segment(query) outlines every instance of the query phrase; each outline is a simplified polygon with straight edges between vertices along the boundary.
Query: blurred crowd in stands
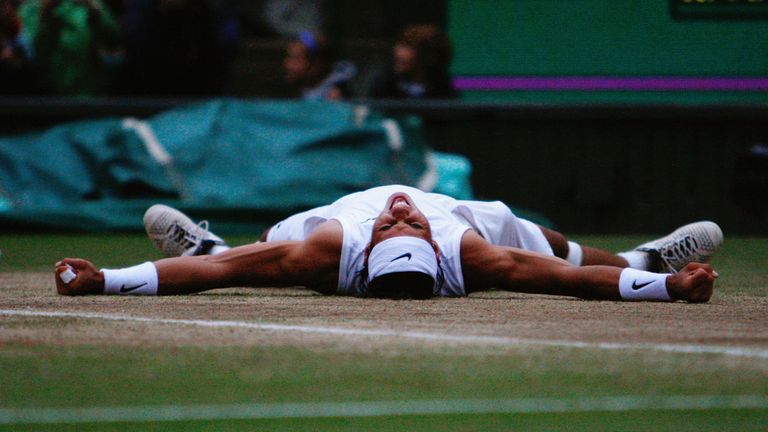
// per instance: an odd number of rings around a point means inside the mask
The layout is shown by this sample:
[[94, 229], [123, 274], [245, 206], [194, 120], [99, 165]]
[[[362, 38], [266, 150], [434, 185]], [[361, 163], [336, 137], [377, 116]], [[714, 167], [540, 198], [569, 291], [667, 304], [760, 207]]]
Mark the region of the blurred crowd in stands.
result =
[[[283, 41], [285, 48], [282, 63], [282, 78], [265, 84], [271, 97], [338, 100], [353, 97], [413, 99], [457, 97], [449, 72], [452, 55], [451, 43], [442, 29], [434, 24], [410, 25], [403, 29], [391, 45], [391, 60], [381, 64], [362, 66], [339, 58], [339, 41], [332, 41], [321, 29], [322, 2], [303, 0], [263, 0], [254, 3], [243, 0], [0, 0], [0, 95], [115, 96], [195, 97], [225, 95], [228, 69], [239, 54], [244, 28], [249, 35]], [[249, 79], [262, 80], [262, 76], [255, 72]]]

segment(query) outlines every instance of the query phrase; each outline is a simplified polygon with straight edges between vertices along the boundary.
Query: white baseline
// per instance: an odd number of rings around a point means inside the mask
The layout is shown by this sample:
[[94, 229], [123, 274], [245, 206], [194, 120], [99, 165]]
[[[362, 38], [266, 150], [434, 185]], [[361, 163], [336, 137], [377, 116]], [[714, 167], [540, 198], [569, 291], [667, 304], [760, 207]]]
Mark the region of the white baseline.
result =
[[691, 344], [629, 343], [607, 342], [591, 342], [560, 340], [536, 339], [476, 335], [450, 335], [438, 333], [411, 331], [364, 329], [336, 327], [290, 325], [241, 321], [176, 319], [98, 313], [4, 309], [0, 311], [0, 315], [63, 318], [69, 318], [182, 325], [221, 328], [242, 328], [266, 331], [280, 331], [362, 337], [390, 337], [451, 343], [464, 343], [509, 346], [543, 346], [611, 350], [646, 350], [676, 353], [701, 354], [718, 354], [732, 356], [768, 359], [768, 349], [761, 348]]

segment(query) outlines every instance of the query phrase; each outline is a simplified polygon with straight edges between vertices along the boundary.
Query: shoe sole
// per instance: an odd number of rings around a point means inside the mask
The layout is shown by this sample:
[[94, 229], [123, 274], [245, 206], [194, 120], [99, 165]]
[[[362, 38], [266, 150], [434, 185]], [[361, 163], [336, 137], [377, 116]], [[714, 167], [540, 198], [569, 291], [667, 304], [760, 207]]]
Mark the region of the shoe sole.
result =
[[172, 257], [181, 256], [185, 250], [195, 246], [191, 243], [184, 245], [175, 244], [168, 236], [169, 231], [175, 224], [183, 228], [197, 226], [192, 220], [181, 212], [171, 207], [161, 204], [157, 204], [152, 206], [145, 212], [143, 220], [146, 233], [157, 249], [166, 257]]

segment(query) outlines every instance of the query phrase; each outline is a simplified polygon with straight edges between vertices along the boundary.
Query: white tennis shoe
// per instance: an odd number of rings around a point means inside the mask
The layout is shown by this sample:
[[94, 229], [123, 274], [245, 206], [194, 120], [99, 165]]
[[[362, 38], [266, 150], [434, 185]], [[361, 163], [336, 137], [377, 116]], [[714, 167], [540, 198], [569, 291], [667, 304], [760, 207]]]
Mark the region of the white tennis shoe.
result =
[[667, 236], [641, 245], [633, 250], [648, 253], [657, 264], [655, 270], [668, 271], [674, 273], [684, 268], [690, 262], [709, 263], [714, 253], [721, 248], [723, 241], [723, 232], [716, 223], [709, 221], [701, 221], [682, 226]]
[[155, 204], [144, 213], [143, 223], [148, 236], [155, 246], [167, 257], [205, 255], [209, 253], [213, 247], [218, 245], [226, 246], [225, 241], [208, 230], [208, 221], [202, 221], [197, 224], [180, 211], [162, 204]]

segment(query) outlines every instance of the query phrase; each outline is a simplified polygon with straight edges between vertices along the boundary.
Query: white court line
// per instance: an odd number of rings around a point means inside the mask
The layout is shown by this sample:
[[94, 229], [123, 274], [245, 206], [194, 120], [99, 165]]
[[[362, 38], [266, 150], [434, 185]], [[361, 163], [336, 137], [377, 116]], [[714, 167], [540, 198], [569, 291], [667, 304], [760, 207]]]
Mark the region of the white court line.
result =
[[640, 410], [683, 410], [768, 409], [768, 396], [756, 395], [740, 395], [736, 396], [626, 396], [569, 398], [563, 399], [549, 398], [435, 400], [416, 400], [353, 402], [263, 403], [212, 405], [178, 405], [91, 407], [87, 408], [14, 408], [0, 409], [0, 424], [39, 424], [180, 421], [306, 418], [404, 416], [413, 415], [500, 414], [562, 413], [603, 411], [608, 412], [620, 412]]
[[0, 310], [0, 315], [17, 316], [51, 317], [58, 318], [62, 317], [117, 321], [188, 325], [206, 327], [231, 328], [242, 328], [271, 331], [282, 331], [363, 337], [392, 337], [453, 343], [467, 343], [509, 346], [545, 346], [610, 350], [648, 350], [675, 353], [706, 354], [719, 354], [732, 356], [768, 359], [768, 349], [726, 346], [685, 344], [626, 343], [570, 341], [562, 340], [533, 339], [475, 335], [453, 335], [413, 331], [384, 330], [313, 326], [290, 325], [236, 321], [175, 319], [83, 312], [20, 310]]

